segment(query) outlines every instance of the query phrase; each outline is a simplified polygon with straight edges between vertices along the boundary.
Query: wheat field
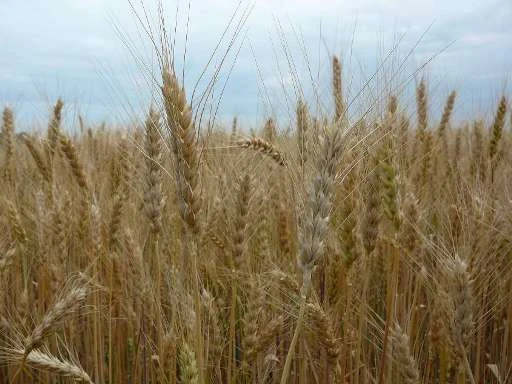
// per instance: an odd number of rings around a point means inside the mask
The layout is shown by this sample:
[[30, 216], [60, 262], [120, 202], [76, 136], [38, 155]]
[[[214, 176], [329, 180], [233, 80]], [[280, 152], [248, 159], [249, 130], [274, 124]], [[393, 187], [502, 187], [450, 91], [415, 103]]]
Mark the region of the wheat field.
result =
[[196, 112], [172, 65], [162, 61], [157, 102], [145, 110], [146, 121], [121, 129], [93, 125], [80, 118], [80, 130], [72, 135], [62, 116], [65, 100], [56, 100], [46, 131], [17, 134], [15, 111], [7, 105], [3, 110], [0, 150], [1, 173], [0, 198], [0, 383], [233, 383], [512, 383], [512, 201], [510, 197], [512, 122], [507, 95], [502, 96], [489, 120], [451, 121], [458, 93], [448, 94], [442, 115], [432, 115], [428, 80], [417, 81], [415, 114], [409, 113], [398, 96], [390, 93], [375, 114], [349, 119], [349, 101], [344, 94], [342, 62], [334, 55], [331, 78], [332, 113], [320, 113], [303, 99], [296, 100], [296, 119], [288, 130], [271, 118], [251, 134], [233, 118], [233, 125], [200, 130]]

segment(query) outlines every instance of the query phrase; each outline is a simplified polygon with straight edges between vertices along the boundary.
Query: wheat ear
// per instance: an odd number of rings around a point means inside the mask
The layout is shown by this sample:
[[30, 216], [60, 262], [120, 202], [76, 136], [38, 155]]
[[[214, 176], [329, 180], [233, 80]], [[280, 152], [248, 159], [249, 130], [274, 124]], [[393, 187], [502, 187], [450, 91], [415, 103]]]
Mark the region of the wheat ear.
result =
[[284, 157], [278, 149], [273, 145], [269, 142], [257, 137], [253, 137], [246, 139], [240, 140], [236, 143], [239, 147], [251, 149], [259, 152], [273, 159], [278, 165], [283, 166], [285, 165]]
[[276, 126], [275, 122], [272, 118], [268, 118], [264, 126], [263, 131], [263, 136], [266, 141], [270, 143], [274, 142], [275, 139], [277, 134], [276, 131]]
[[13, 176], [13, 169], [14, 165], [13, 161], [14, 155], [14, 117], [12, 109], [8, 107], [5, 107], [3, 112], [2, 131], [1, 130], [3, 143], [5, 147], [5, 155], [3, 175], [8, 181], [11, 181]]
[[166, 114], [166, 123], [176, 164], [176, 183], [179, 202], [179, 212], [181, 217], [188, 229], [185, 234], [185, 242], [189, 242], [183, 249], [183, 258], [186, 268], [190, 268], [192, 273], [192, 286], [194, 298], [194, 309], [196, 313], [195, 330], [195, 354], [196, 364], [199, 368], [198, 379], [201, 384], [205, 382], [204, 377], [203, 352], [202, 318], [201, 314], [202, 310], [200, 292], [200, 279], [197, 266], [198, 258], [198, 243], [197, 238], [200, 231], [200, 224], [199, 215], [201, 208], [201, 197], [199, 191], [199, 154], [196, 131], [192, 115], [192, 108], [187, 101], [184, 88], [180, 84], [174, 72], [168, 65], [164, 65], [162, 75], [163, 85], [161, 90]]
[[192, 117], [192, 108], [188, 103], [186, 98], [185, 91], [180, 85], [174, 73], [168, 69], [164, 69], [163, 74], [163, 83], [162, 92], [166, 114], [166, 121], [171, 140], [171, 147], [175, 155], [176, 165], [177, 184], [180, 203], [180, 214], [183, 220], [194, 233], [199, 232], [199, 225], [198, 216], [201, 206], [198, 190], [198, 176], [199, 158], [196, 134], [194, 124]]
[[333, 95], [335, 107], [335, 121], [339, 121], [343, 116], [345, 112], [345, 104], [343, 99], [342, 78], [342, 68], [340, 60], [337, 56], [333, 56], [332, 65], [332, 70], [333, 72], [332, 77], [332, 81]]
[[236, 210], [235, 225], [233, 243], [233, 263], [236, 270], [240, 270], [243, 265], [246, 264], [244, 258], [244, 251], [247, 222], [247, 216], [249, 212], [249, 203], [251, 188], [250, 176], [247, 173], [242, 180], [239, 187], [237, 204], [236, 205]]
[[418, 123], [418, 134], [419, 136], [423, 135], [427, 128], [428, 122], [428, 118], [427, 93], [426, 82], [424, 78], [422, 78], [416, 90], [417, 113]]
[[26, 146], [35, 162], [37, 167], [43, 178], [46, 182], [51, 183], [52, 177], [51, 169], [48, 166], [43, 156], [36, 147], [34, 143], [34, 140], [27, 135], [23, 135], [23, 140]]
[[61, 133], [60, 128], [62, 117], [62, 110], [64, 105], [63, 100], [59, 98], [56, 103], [53, 109], [52, 117], [50, 121], [48, 126], [47, 137], [49, 144], [49, 148], [48, 146], [50, 160], [52, 159], [58, 147], [59, 138]]
[[60, 141], [61, 149], [65, 156], [71, 168], [74, 177], [77, 183], [84, 191], [88, 192], [88, 184], [87, 179], [83, 165], [80, 161], [78, 155], [76, 148], [69, 137], [62, 133], [59, 140]]
[[73, 287], [68, 293], [58, 300], [46, 314], [42, 320], [34, 329], [25, 342], [24, 351], [24, 356], [27, 357], [33, 349], [38, 348], [47, 337], [51, 335], [56, 327], [61, 323], [63, 319], [71, 315], [81, 304], [85, 300], [87, 292], [86, 288], [82, 287]]
[[472, 332], [474, 327], [473, 318], [473, 311], [474, 303], [472, 289], [473, 282], [470, 275], [466, 262], [456, 255], [448, 269], [451, 281], [450, 290], [452, 300], [453, 316], [451, 324], [451, 328], [457, 349], [461, 357], [466, 370], [467, 375], [470, 380], [471, 384], [476, 384], [474, 379], [467, 352], [470, 346]]
[[496, 113], [495, 117], [491, 131], [491, 138], [489, 144], [489, 155], [491, 162], [491, 180], [494, 181], [494, 174], [500, 157], [499, 154], [499, 146], [503, 133], [505, 122], [505, 118], [507, 111], [507, 100], [504, 95], [500, 100]]
[[180, 382], [184, 384], [199, 384], [199, 374], [195, 354], [193, 350], [189, 346], [187, 343], [184, 343], [181, 348], [179, 353], [180, 375]]
[[146, 177], [146, 181], [144, 195], [145, 212], [150, 224], [150, 231], [155, 234], [161, 233], [161, 211], [163, 206], [162, 185], [162, 172], [160, 163], [162, 155], [161, 151], [160, 128], [161, 123], [159, 114], [151, 108], [148, 115], [145, 125]]
[[405, 332], [397, 325], [391, 330], [391, 335], [392, 355], [398, 366], [400, 376], [402, 377], [405, 384], [420, 384], [420, 376], [416, 361], [410, 349], [409, 342], [409, 338]]
[[301, 330], [305, 315], [307, 301], [311, 288], [312, 272], [324, 253], [330, 215], [336, 172], [336, 167], [341, 154], [341, 135], [340, 130], [326, 129], [322, 145], [322, 149], [316, 160], [316, 175], [311, 186], [305, 208], [305, 214], [304, 223], [300, 233], [300, 242], [298, 260], [298, 267], [302, 272], [302, 284], [299, 314], [293, 337], [287, 355], [281, 378], [281, 384], [287, 384], [293, 355]]
[[444, 135], [449, 124], [449, 121], [452, 114], [457, 94], [456, 91], [452, 91], [448, 97], [446, 101], [441, 120], [438, 129], [438, 133], [439, 137]]
[[48, 352], [44, 352], [40, 350], [32, 350], [29, 354], [25, 356], [25, 351], [22, 349], [11, 349], [4, 351], [4, 355], [9, 359], [16, 361], [23, 360], [29, 366], [35, 369], [60, 375], [61, 376], [68, 377], [76, 381], [93, 384], [93, 382], [89, 376], [84, 370], [84, 369], [77, 364], [57, 357]]
[[299, 157], [300, 164], [303, 170], [305, 164], [307, 160], [307, 145], [308, 119], [308, 109], [307, 104], [300, 99], [297, 104], [296, 114], [297, 124], [297, 143], [298, 147]]

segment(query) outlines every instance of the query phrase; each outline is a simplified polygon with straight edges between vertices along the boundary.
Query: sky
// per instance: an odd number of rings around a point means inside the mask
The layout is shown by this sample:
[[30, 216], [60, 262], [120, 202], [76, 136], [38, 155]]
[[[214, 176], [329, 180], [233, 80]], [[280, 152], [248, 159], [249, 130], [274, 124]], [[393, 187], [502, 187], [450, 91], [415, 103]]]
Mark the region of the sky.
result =
[[[343, 62], [344, 90], [354, 120], [371, 109], [374, 113], [388, 93], [399, 94], [403, 107], [412, 110], [414, 103], [414, 86], [422, 76], [427, 77], [431, 99], [430, 111], [434, 119], [440, 116], [444, 100], [452, 89], [457, 89], [456, 118], [463, 119], [476, 115], [491, 116], [501, 93], [511, 91], [512, 57], [512, 0], [454, 0], [450, 1], [386, 0], [321, 0], [190, 1], [163, 0], [168, 41], [175, 42], [175, 66], [188, 94], [197, 110], [204, 110], [205, 119], [215, 116], [217, 122], [227, 122], [235, 115], [248, 126], [256, 126], [270, 115], [285, 123], [293, 120], [296, 100], [300, 97], [309, 102], [311, 108], [326, 112], [332, 111], [329, 82], [331, 57], [335, 53]], [[143, 116], [151, 102], [158, 103], [157, 60], [147, 30], [159, 41], [157, 0], [132, 0], [132, 7], [128, 0], [2, 0], [0, 4], [2, 53], [0, 57], [0, 105], [13, 105], [19, 123], [28, 126], [44, 125], [57, 96], [65, 100], [67, 125], [75, 125], [79, 114], [90, 122], [124, 123]], [[212, 93], [204, 100], [208, 84], [222, 62]], [[233, 38], [233, 43], [224, 60], [224, 54]]]

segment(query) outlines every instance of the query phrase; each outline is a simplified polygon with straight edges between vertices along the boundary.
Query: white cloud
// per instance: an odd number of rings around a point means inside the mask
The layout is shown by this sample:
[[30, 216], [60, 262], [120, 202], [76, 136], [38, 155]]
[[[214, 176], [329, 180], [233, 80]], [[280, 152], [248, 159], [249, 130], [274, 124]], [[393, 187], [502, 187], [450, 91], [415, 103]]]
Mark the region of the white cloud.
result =
[[512, 34], [508, 35], [501, 33], [480, 33], [480, 34], [472, 32], [464, 35], [460, 38], [461, 43], [474, 46], [493, 44], [498, 44], [501, 40], [510, 39], [512, 36]]
[[[413, 64], [419, 65], [424, 59], [436, 54], [449, 43], [455, 43], [432, 64], [441, 68], [447, 88], [456, 85], [463, 77], [469, 91], [491, 89], [511, 75], [505, 71], [512, 65], [512, 3], [508, 0], [482, 0], [477, 3], [463, 0], [425, 2], [418, 0], [257, 0], [253, 11], [245, 27], [263, 77], [273, 89], [281, 88], [283, 76], [287, 87], [293, 88], [294, 81], [289, 69], [290, 63], [283, 51], [276, 21], [280, 23], [292, 57], [303, 84], [310, 83], [306, 62], [301, 46], [303, 40], [313, 73], [320, 73], [323, 81], [329, 78], [329, 52], [344, 56], [348, 78], [354, 77], [354, 85], [362, 82], [358, 77], [369, 75], [392, 46], [397, 34], [406, 33], [401, 45], [402, 55], [409, 51], [429, 25], [434, 23], [413, 54]], [[113, 23], [121, 28], [124, 37], [129, 37], [144, 60], [150, 63], [149, 42], [131, 11], [127, 0], [48, 0], [43, 2], [36, 0], [4, 0], [0, 5], [0, 14], [5, 15], [0, 26], [0, 38], [3, 42], [0, 69], [3, 86], [0, 90], [0, 102], [7, 102], [12, 95], [28, 95], [36, 102], [39, 96], [31, 84], [41, 82], [48, 87], [48, 94], [56, 97], [64, 82], [73, 82], [73, 89], [83, 87], [89, 94], [67, 92], [69, 96], [88, 101], [109, 87], [104, 78], [97, 75], [107, 69], [106, 76], [127, 87], [126, 97], [117, 102], [122, 105], [131, 96], [134, 61], [116, 33]], [[210, 1], [192, 0], [188, 54], [187, 83], [193, 84], [221, 35], [239, 0]], [[231, 77], [235, 80], [229, 84], [223, 99], [223, 114], [236, 113], [252, 118], [263, 102], [257, 91], [261, 86], [251, 48], [245, 43]], [[165, 2], [170, 33], [173, 29], [175, 4], [179, 3], [178, 57], [182, 56], [188, 1]], [[156, 0], [145, 0], [152, 26], [157, 26]], [[225, 65], [224, 76], [232, 63], [230, 58]], [[349, 55], [354, 31], [353, 58]], [[138, 0], [133, 0], [137, 10], [141, 10]], [[475, 97], [469, 93], [468, 100]], [[117, 103], [113, 94], [112, 103]], [[325, 91], [329, 85], [322, 85]]]

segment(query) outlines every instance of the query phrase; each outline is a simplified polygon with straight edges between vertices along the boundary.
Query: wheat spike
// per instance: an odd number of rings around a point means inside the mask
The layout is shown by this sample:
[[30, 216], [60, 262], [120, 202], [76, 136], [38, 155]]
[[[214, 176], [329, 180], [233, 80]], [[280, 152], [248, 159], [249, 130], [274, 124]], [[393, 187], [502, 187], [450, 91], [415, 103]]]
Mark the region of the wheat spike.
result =
[[312, 270], [319, 260], [323, 255], [325, 248], [325, 244], [332, 202], [333, 186], [336, 173], [336, 167], [341, 154], [341, 134], [337, 131], [328, 130], [324, 136], [322, 150], [318, 156], [316, 168], [317, 173], [314, 177], [305, 208], [306, 212], [304, 225], [300, 234], [300, 246], [298, 263], [303, 275], [303, 286], [306, 292], [309, 290]]
[[50, 335], [51, 335], [56, 326], [57, 326], [61, 323], [63, 319], [69, 316], [82, 304], [86, 297], [87, 291], [85, 287], [73, 287], [67, 294], [60, 298], [46, 314], [42, 320], [34, 329], [25, 342], [24, 349], [24, 356], [27, 357], [32, 350], [41, 346], [43, 341]]
[[340, 349], [334, 331], [331, 319], [329, 318], [327, 314], [319, 304], [307, 303], [307, 315], [311, 325], [310, 331], [316, 343], [318, 343], [326, 352], [331, 364], [335, 364], [340, 354]]
[[456, 91], [452, 91], [448, 97], [445, 104], [441, 120], [438, 129], [438, 135], [442, 137], [443, 136], [444, 136], [448, 126], [453, 110], [457, 94]]
[[251, 185], [250, 177], [247, 173], [240, 183], [238, 194], [238, 198], [236, 206], [236, 214], [234, 222], [235, 226], [234, 230], [233, 247], [233, 262], [236, 269], [239, 270], [245, 264], [244, 255], [245, 239], [246, 241], [245, 235], [247, 224], [247, 217], [249, 210], [249, 204]]
[[[377, 170], [372, 170], [368, 178], [364, 193], [365, 207], [360, 225], [363, 245], [367, 255], [371, 254], [375, 248], [377, 239], [379, 232], [379, 227], [382, 205], [379, 197], [380, 193], [380, 179]], [[378, 160], [375, 158], [374, 162]]]
[[428, 118], [427, 93], [426, 82], [424, 78], [422, 78], [417, 88], [416, 93], [417, 110], [418, 120], [418, 134], [421, 140], [423, 134], [427, 130], [428, 122]]
[[507, 111], [507, 100], [504, 95], [500, 100], [495, 116], [495, 118], [491, 130], [491, 136], [489, 144], [489, 155], [491, 162], [491, 178], [494, 182], [494, 176], [495, 170], [497, 166], [499, 158], [499, 146], [503, 133], [505, 122], [505, 118]]
[[64, 105], [63, 100], [59, 98], [56, 103], [53, 109], [52, 117], [49, 124], [48, 128], [47, 137], [49, 144], [48, 151], [49, 149], [50, 160], [52, 159], [58, 147], [58, 144], [61, 133], [60, 128], [62, 117], [62, 110]]
[[234, 116], [232, 121], [232, 125], [230, 139], [230, 144], [233, 145], [235, 144], [237, 135], [238, 133], [238, 118], [235, 116]]
[[274, 142], [275, 139], [277, 135], [275, 122], [272, 118], [268, 118], [266, 122], [263, 129], [263, 134], [264, 140], [265, 140], [270, 143]]
[[345, 110], [345, 104], [343, 99], [342, 78], [342, 69], [340, 60], [337, 56], [333, 56], [332, 65], [333, 76], [332, 79], [333, 94], [335, 106], [335, 121], [339, 121], [344, 116]]
[[77, 183], [84, 191], [88, 192], [88, 184], [87, 179], [83, 165], [79, 159], [78, 154], [76, 148], [69, 137], [62, 133], [59, 135], [60, 141], [61, 149], [65, 156], [70, 166], [75, 179]]
[[409, 338], [405, 332], [397, 324], [391, 331], [391, 344], [392, 356], [396, 362], [398, 371], [406, 384], [420, 384], [420, 376], [416, 360], [412, 354], [409, 344]]
[[162, 92], [166, 114], [166, 122], [171, 141], [171, 147], [174, 153], [176, 162], [176, 170], [178, 194], [181, 201], [180, 208], [180, 214], [183, 220], [194, 233], [199, 232], [199, 224], [198, 217], [201, 206], [201, 201], [198, 190], [199, 155], [197, 145], [197, 141], [191, 107], [187, 102], [184, 89], [180, 86], [175, 74], [168, 69], [164, 69], [163, 74], [163, 83]]
[[305, 219], [300, 232], [298, 264], [302, 274], [301, 298], [297, 323], [287, 355], [280, 382], [284, 384], [288, 382], [292, 359], [304, 320], [307, 301], [311, 288], [312, 272], [324, 254], [329, 224], [336, 173], [336, 168], [341, 155], [342, 146], [340, 130], [326, 129], [323, 139], [322, 148], [316, 160], [316, 173], [309, 191], [305, 209]]
[[379, 175], [382, 187], [381, 189], [382, 199], [382, 206], [384, 213], [387, 218], [393, 225], [395, 232], [397, 232], [400, 228], [401, 222], [401, 218], [399, 214], [399, 195], [397, 181], [397, 176], [393, 162], [392, 151], [389, 145], [384, 145], [383, 152], [379, 166]]
[[244, 353], [244, 360], [247, 364], [252, 361], [258, 353], [259, 329], [259, 321], [263, 311], [264, 298], [261, 290], [256, 282], [250, 282], [248, 295], [247, 306], [243, 319], [243, 330], [244, 336], [242, 342]]
[[282, 202], [279, 207], [278, 214], [278, 223], [279, 245], [282, 257], [285, 257], [291, 253], [291, 237], [289, 220], [286, 207]]
[[180, 373], [180, 377], [181, 383], [186, 384], [199, 384], [199, 376], [197, 364], [195, 354], [193, 350], [189, 346], [187, 343], [184, 343], [181, 348], [179, 353]]
[[0, 255], [0, 272], [2, 272], [11, 264], [13, 259], [16, 254], [16, 247], [13, 243], [4, 254]]
[[150, 231], [156, 234], [161, 231], [161, 212], [163, 204], [161, 165], [162, 158], [160, 138], [160, 117], [158, 113], [151, 108], [148, 115], [145, 126], [145, 140], [146, 162], [146, 183], [144, 195], [145, 211], [147, 217], [150, 223]]
[[297, 141], [299, 156], [299, 160], [302, 167], [303, 167], [307, 160], [308, 145], [307, 138], [309, 121], [307, 104], [300, 99], [297, 104], [296, 114], [297, 134]]
[[23, 138], [25, 144], [36, 164], [36, 165], [44, 180], [50, 184], [51, 184], [52, 180], [52, 171], [48, 166], [43, 156], [36, 147], [33, 139], [26, 135], [24, 135]]
[[7, 202], [7, 210], [8, 216], [11, 226], [12, 233], [14, 238], [18, 244], [22, 246], [27, 244], [28, 240], [27, 234], [23, 225], [20, 218], [18, 210], [15, 205], [11, 202]]
[[8, 181], [12, 181], [13, 176], [14, 158], [14, 117], [12, 109], [8, 107], [5, 107], [3, 112], [2, 131], [1, 130], [3, 143], [5, 147], [5, 157], [4, 164], [3, 175]]
[[35, 369], [59, 375], [65, 377], [69, 377], [75, 381], [93, 384], [93, 382], [88, 374], [77, 363], [59, 358], [46, 351], [36, 349], [32, 351], [25, 356], [25, 351], [22, 349], [6, 349], [3, 354], [8, 360], [12, 360], [14, 362], [24, 361], [29, 366]]
[[474, 303], [472, 289], [472, 280], [469, 274], [468, 267], [466, 263], [460, 257], [456, 256], [453, 261], [450, 267], [451, 283], [451, 293], [453, 302], [454, 316], [454, 330], [456, 337], [462, 344], [465, 348], [469, 348], [469, 344], [471, 340], [471, 336], [473, 329], [473, 309]]
[[270, 143], [260, 138], [252, 137], [252, 138], [240, 140], [237, 143], [237, 145], [243, 148], [247, 148], [255, 150], [272, 158], [275, 162], [281, 166], [285, 166], [285, 161], [283, 155]]

